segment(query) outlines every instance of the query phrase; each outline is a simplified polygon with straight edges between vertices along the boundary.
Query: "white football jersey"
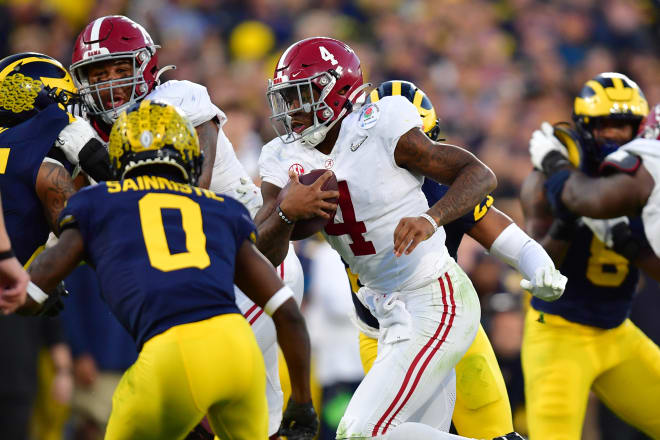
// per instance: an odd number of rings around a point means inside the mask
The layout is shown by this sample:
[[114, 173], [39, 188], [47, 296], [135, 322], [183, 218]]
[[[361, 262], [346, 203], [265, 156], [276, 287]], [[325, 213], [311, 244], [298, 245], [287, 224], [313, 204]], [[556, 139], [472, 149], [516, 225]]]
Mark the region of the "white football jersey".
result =
[[219, 129], [215, 159], [210, 189], [218, 193], [224, 193], [235, 197], [233, 191], [241, 184], [240, 178], [251, 180], [238, 160], [232, 145], [222, 129], [227, 120], [226, 116], [211, 100], [206, 87], [199, 84], [183, 80], [170, 80], [154, 88], [145, 99], [161, 100], [180, 108], [192, 123], [196, 127], [216, 117], [219, 121]]
[[642, 211], [642, 220], [644, 225], [645, 233], [650, 244], [656, 255], [660, 257], [660, 141], [652, 139], [637, 138], [621, 147], [620, 149], [634, 154], [641, 157], [644, 166], [654, 179], [654, 187]]
[[287, 185], [289, 169], [303, 175], [315, 169], [330, 169], [337, 177], [340, 194], [339, 206], [333, 222], [325, 227], [324, 234], [331, 245], [360, 277], [361, 282], [372, 289], [387, 292], [417, 288], [437, 278], [449, 256], [444, 244], [446, 232], [441, 228], [431, 237], [422, 243], [409, 255], [395, 256], [393, 250], [393, 233], [401, 218], [418, 216], [428, 210], [428, 203], [421, 189], [424, 177], [405, 170], [395, 163], [394, 151], [400, 136], [414, 127], [422, 127], [422, 122], [416, 108], [404, 97], [392, 96], [364, 106], [344, 118], [336, 144], [330, 154], [326, 155], [315, 149], [302, 146], [298, 141], [286, 145], [278, 137], [263, 147], [259, 164], [262, 179], [281, 188]]

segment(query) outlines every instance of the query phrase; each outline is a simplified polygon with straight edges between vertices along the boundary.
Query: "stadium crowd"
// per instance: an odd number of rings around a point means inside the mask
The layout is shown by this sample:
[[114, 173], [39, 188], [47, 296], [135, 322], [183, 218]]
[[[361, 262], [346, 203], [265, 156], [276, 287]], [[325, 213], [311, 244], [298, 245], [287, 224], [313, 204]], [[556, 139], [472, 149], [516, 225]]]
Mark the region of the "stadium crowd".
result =
[[[75, 35], [94, 17], [121, 13], [144, 25], [160, 48], [159, 66], [176, 65], [163, 79], [185, 79], [206, 85], [213, 102], [225, 112], [229, 120], [223, 128], [246, 169], [258, 180], [258, 160], [262, 145], [274, 137], [265, 96], [266, 84], [280, 53], [294, 41], [321, 34], [345, 41], [359, 54], [366, 80], [376, 85], [391, 78], [412, 81], [428, 94], [440, 119], [442, 134], [449, 142], [469, 148], [495, 172], [499, 183], [494, 195], [498, 207], [522, 226], [524, 222], [518, 198], [522, 183], [532, 169], [528, 151], [530, 135], [542, 122], [567, 120], [574, 98], [586, 80], [601, 72], [623, 72], [638, 83], [650, 105], [660, 102], [660, 3], [656, 0], [438, 0], [241, 0], [102, 0], [9, 0], [0, 4], [0, 58], [14, 53], [32, 51], [47, 54], [70, 66]], [[100, 331], [76, 320], [75, 308], [92, 311], [107, 320], [113, 319], [101, 307], [69, 298], [70, 308], [62, 317], [69, 336], [55, 337], [60, 330], [24, 329], [34, 347], [27, 347], [19, 365], [4, 348], [0, 354], [0, 372], [12, 365], [25, 370], [27, 384], [16, 383], [0, 388], [0, 408], [14, 405], [17, 394], [35, 392], [37, 369], [32, 351], [42, 344], [51, 347], [53, 365], [41, 361], [39, 383], [54, 383], [56, 400], [65, 404], [62, 408], [47, 396], [39, 398], [32, 431], [35, 439], [74, 438], [67, 414], [73, 388], [83, 388], [95, 380], [100, 371], [125, 368], [133, 361], [129, 342], [116, 339], [111, 343], [80, 337]], [[528, 300], [517, 286], [521, 275], [485, 254], [477, 243], [467, 238], [459, 252], [459, 263], [467, 271], [482, 301], [482, 318], [507, 382], [517, 432], [525, 433], [524, 397], [520, 355], [524, 308]], [[313, 305], [329, 301], [315, 296], [328, 285], [313, 278], [324, 276], [314, 260], [326, 250], [315, 238], [296, 243], [306, 274], [306, 299], [314, 324], [310, 330], [317, 357], [329, 365], [317, 365], [323, 387], [359, 381], [359, 361], [355, 353], [338, 352], [357, 368], [346, 368], [346, 376], [327, 374], [337, 361], [328, 350], [323, 319], [338, 333], [352, 324], [336, 322], [342, 310]], [[646, 438], [623, 427], [603, 406], [592, 404], [587, 417], [583, 438], [597, 439]], [[660, 342], [660, 324], [651, 318], [660, 301], [657, 283], [643, 279], [632, 317], [656, 343]], [[0, 342], [19, 324], [2, 316]], [[61, 340], [73, 348], [73, 364], [61, 358]], [[83, 399], [90, 411], [107, 412], [109, 408], [98, 409]], [[96, 436], [92, 426], [79, 436]], [[98, 365], [89, 366], [92, 353]], [[353, 342], [357, 351], [357, 331]]]

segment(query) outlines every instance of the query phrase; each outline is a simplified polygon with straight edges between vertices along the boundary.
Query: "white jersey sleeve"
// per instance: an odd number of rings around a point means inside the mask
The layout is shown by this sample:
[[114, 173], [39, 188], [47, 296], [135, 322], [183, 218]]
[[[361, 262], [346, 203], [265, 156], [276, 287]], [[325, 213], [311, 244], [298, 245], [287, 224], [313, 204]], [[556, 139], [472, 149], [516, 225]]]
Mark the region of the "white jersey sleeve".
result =
[[654, 186], [645, 206], [642, 208], [642, 219], [646, 236], [655, 254], [660, 257], [660, 141], [638, 138], [621, 147], [621, 150], [628, 151], [641, 157], [643, 165], [651, 175], [654, 181]]
[[279, 138], [275, 138], [265, 145], [262, 149], [259, 161], [259, 169], [260, 175], [263, 181], [270, 183], [282, 189], [287, 184], [289, 179], [288, 174], [288, 165], [283, 163], [286, 161], [282, 154], [284, 148], [286, 147]]
[[366, 130], [369, 136], [376, 136], [380, 138], [388, 153], [393, 154], [398, 142], [399, 138], [414, 127], [422, 127], [422, 120], [416, 108], [407, 98], [400, 96], [387, 96], [375, 103], [371, 103], [364, 106], [360, 109], [357, 124], [360, 129]]
[[216, 117], [219, 119], [220, 127], [226, 122], [226, 115], [214, 104], [213, 104], [206, 88], [199, 84], [183, 80], [170, 80], [158, 86], [148, 95], [147, 99], [158, 100], [164, 101], [181, 109], [192, 124], [196, 127]]

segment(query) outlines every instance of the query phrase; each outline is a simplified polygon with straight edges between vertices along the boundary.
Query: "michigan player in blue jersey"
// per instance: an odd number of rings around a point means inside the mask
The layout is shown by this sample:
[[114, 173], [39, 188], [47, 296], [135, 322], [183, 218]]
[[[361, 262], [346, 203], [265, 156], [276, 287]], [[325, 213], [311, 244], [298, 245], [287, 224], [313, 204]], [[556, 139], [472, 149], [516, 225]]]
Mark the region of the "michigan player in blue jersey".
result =
[[[113, 408], [105, 439], [181, 439], [207, 414], [213, 430], [225, 439], [267, 439], [267, 413], [264, 363], [250, 327], [234, 301], [234, 282], [273, 318], [292, 379], [292, 400], [299, 410], [293, 414], [291, 439], [317, 426], [309, 389], [309, 342], [303, 319], [288, 287], [284, 287], [271, 264], [254, 248], [255, 228], [246, 209], [238, 201], [192, 186], [199, 175], [202, 163], [197, 136], [189, 122], [173, 106], [144, 100], [120, 116], [111, 133], [109, 147], [112, 170], [117, 180], [85, 188], [70, 199], [59, 219], [62, 232], [58, 244], [38, 256], [29, 269], [33, 281], [47, 293], [84, 259], [97, 269], [104, 301], [137, 342], [140, 353], [137, 362], [125, 373], [113, 396]], [[35, 308], [31, 301], [24, 308]]]
[[[473, 343], [456, 367], [456, 402], [453, 415], [453, 422], [459, 434], [466, 437], [487, 438], [521, 439], [513, 430], [512, 415], [504, 380], [486, 333], [480, 325]], [[446, 247], [454, 259], [463, 235], [467, 234], [474, 238], [494, 255], [513, 265], [533, 281], [533, 288], [536, 294], [547, 300], [554, 300], [561, 295], [565, 279], [555, 270], [554, 265], [546, 253], [514, 224], [510, 218], [492, 206], [494, 199], [489, 195], [471, 212], [444, 226], [446, 234]], [[440, 128], [433, 105], [424, 92], [412, 83], [404, 81], [387, 81], [371, 92], [368, 99], [372, 102], [376, 102], [385, 96], [400, 95], [410, 100], [417, 108], [423, 120], [423, 130], [433, 140], [439, 140]], [[357, 323], [360, 328], [360, 352], [365, 372], [370, 369], [377, 356], [378, 321], [358, 299], [357, 292], [361, 285], [357, 276], [347, 269], [353, 292], [352, 298], [355, 306]], [[448, 187], [427, 178], [422, 187], [430, 207], [447, 193]], [[555, 276], [555, 285], [544, 281], [536, 282], [536, 270], [545, 267], [545, 273]], [[525, 248], [525, 254], [518, 251]]]
[[[606, 405], [624, 420], [654, 438], [660, 437], [660, 349], [628, 319], [638, 278], [637, 268], [633, 264], [637, 257], [622, 250], [618, 253], [610, 249], [582, 222], [561, 206], [551, 206], [545, 195], [545, 176], [535, 169], [525, 182], [520, 196], [529, 233], [541, 242], [569, 280], [563, 297], [554, 303], [545, 303], [534, 298], [526, 318], [522, 355], [530, 439], [580, 439], [589, 390], [593, 391]], [[631, 140], [640, 122], [648, 111], [648, 105], [639, 87], [625, 75], [614, 73], [603, 73], [588, 81], [575, 99], [573, 115], [576, 130], [550, 126], [546, 123], [534, 133], [530, 143], [562, 141], [570, 161], [588, 175], [596, 176], [602, 160], [621, 145]], [[640, 219], [630, 218], [630, 234], [650, 254]], [[547, 189], [553, 190], [548, 180]]]
[[[65, 111], [65, 105], [71, 103], [77, 96], [71, 77], [59, 62], [48, 56], [36, 53], [19, 53], [0, 60], [0, 186], [4, 199], [3, 211], [9, 236], [13, 244], [13, 249], [20, 263], [26, 266], [42, 250], [50, 231], [58, 232], [57, 219], [66, 201], [75, 191], [70, 173], [74, 166], [80, 165], [98, 178], [107, 175], [107, 154], [87, 122], [75, 119]], [[38, 295], [37, 290], [30, 288], [29, 292], [34, 293], [40, 301], [46, 299]]]

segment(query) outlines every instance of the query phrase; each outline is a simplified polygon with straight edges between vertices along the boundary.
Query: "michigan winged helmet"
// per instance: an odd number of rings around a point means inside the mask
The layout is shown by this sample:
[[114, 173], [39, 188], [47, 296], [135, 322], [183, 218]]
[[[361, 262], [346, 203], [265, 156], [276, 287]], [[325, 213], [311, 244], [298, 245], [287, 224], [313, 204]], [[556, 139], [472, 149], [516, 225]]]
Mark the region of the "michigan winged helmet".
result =
[[50, 105], [56, 103], [64, 106], [77, 96], [77, 91], [70, 75], [60, 62], [46, 55], [38, 53], [27, 52], [13, 55], [0, 60], [0, 127], [11, 127], [25, 121]]
[[119, 180], [124, 178], [129, 171], [142, 166], [162, 165], [176, 168], [182, 175], [186, 181], [195, 184], [201, 172], [202, 156], [196, 131], [184, 115], [172, 105], [156, 101], [145, 100], [132, 106], [120, 114], [111, 131], [108, 146], [111, 168], [114, 178]]

